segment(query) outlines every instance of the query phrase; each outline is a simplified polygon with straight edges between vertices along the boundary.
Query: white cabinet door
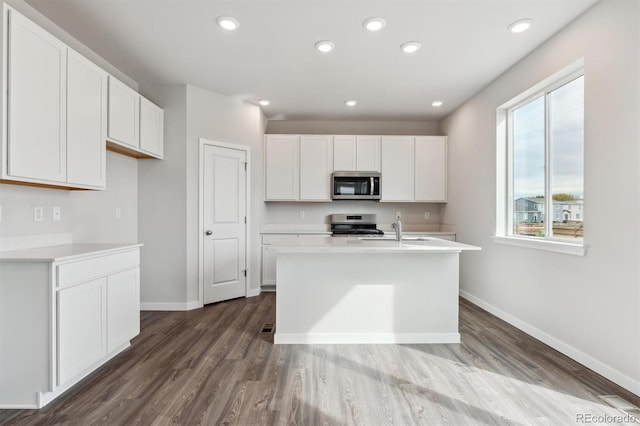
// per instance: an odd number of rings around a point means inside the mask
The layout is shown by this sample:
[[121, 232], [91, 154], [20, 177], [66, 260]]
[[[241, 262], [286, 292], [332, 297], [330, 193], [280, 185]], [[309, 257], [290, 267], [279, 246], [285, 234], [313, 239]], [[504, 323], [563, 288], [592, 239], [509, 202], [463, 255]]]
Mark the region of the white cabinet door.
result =
[[409, 201], [413, 201], [414, 193], [414, 137], [410, 136], [384, 136], [381, 141], [382, 173], [381, 187], [382, 191], [381, 201], [392, 201], [396, 202]]
[[446, 202], [447, 198], [446, 190], [447, 160], [447, 150], [446, 137], [434, 136], [421, 136], [415, 138], [415, 201], [428, 202]]
[[276, 255], [275, 251], [269, 249], [270, 245], [262, 245], [262, 276], [261, 285], [276, 285]]
[[62, 385], [91, 367], [107, 354], [106, 330], [106, 311], [105, 300], [106, 278], [102, 278], [58, 291], [58, 322], [57, 326], [58, 334], [58, 385]]
[[65, 124], [66, 62], [66, 45], [14, 10], [8, 9], [7, 84], [8, 176], [52, 182], [66, 182], [66, 128]]
[[299, 176], [300, 180], [300, 201], [331, 201], [331, 195], [330, 191], [331, 183], [331, 174], [333, 170], [333, 138], [330, 136], [313, 135], [315, 136], [300, 136], [299, 146], [300, 158]]
[[73, 50], [68, 49], [67, 80], [67, 183], [98, 188], [105, 188], [105, 161], [106, 155], [105, 146], [107, 115], [107, 73], [97, 66]]
[[140, 109], [139, 105], [140, 101], [140, 95], [132, 89], [113, 77], [109, 75], [108, 104], [108, 130], [107, 135], [110, 140], [137, 149], [139, 148], [139, 137]]
[[107, 347], [110, 352], [127, 343], [139, 333], [140, 315], [139, 274], [139, 268], [138, 268], [114, 274], [107, 277]]
[[298, 146], [298, 137], [295, 135], [267, 135], [265, 138], [265, 201], [299, 200], [299, 169]]
[[334, 136], [334, 140], [333, 144], [334, 148], [333, 157], [333, 167], [334, 171], [356, 171], [356, 136]]
[[145, 98], [140, 96], [140, 149], [145, 152], [157, 158], [162, 159], [163, 155], [163, 110]]
[[371, 171], [380, 172], [381, 168], [380, 153], [380, 136], [358, 136], [356, 146], [356, 171]]
[[381, 168], [380, 157], [380, 136], [334, 136], [334, 171], [371, 171], [380, 172]]

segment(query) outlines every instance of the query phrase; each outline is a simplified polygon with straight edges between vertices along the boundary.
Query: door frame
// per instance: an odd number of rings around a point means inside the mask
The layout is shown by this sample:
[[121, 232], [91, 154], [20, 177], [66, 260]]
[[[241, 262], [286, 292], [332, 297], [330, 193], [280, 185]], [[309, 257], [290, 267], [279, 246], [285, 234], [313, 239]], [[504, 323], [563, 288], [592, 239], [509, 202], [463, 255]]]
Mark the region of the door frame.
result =
[[250, 243], [250, 170], [249, 163], [251, 150], [248, 146], [199, 138], [199, 152], [198, 211], [198, 266], [199, 288], [198, 299], [199, 307], [204, 307], [204, 201], [204, 187], [203, 183], [204, 175], [204, 150], [205, 146], [217, 147], [231, 149], [245, 152], [246, 156], [245, 201], [247, 222], [245, 225], [245, 266], [247, 273], [245, 283], [245, 298], [250, 294], [250, 285], [251, 271], [249, 267], [251, 258]]

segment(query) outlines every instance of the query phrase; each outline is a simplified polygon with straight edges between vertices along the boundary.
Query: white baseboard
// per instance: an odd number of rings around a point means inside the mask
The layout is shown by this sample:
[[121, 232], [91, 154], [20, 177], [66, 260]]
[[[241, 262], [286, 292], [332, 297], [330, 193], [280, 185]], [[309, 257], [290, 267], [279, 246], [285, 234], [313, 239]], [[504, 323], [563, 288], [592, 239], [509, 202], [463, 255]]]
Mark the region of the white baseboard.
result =
[[95, 363], [90, 367], [86, 369], [72, 380], [57, 388], [52, 392], [47, 391], [43, 392], [38, 392], [36, 396], [37, 398], [37, 408], [42, 408], [64, 393], [87, 376], [104, 364], [131, 346], [129, 340], [127, 342], [121, 345], [104, 357], [98, 362]]
[[401, 334], [306, 334], [277, 333], [277, 330], [274, 339], [274, 344], [407, 344], [460, 343], [460, 335], [457, 333], [423, 333]]
[[640, 382], [624, 374], [604, 363], [583, 352], [519, 319], [495, 306], [490, 304], [463, 290], [460, 290], [460, 296], [490, 313], [539, 340], [601, 375], [633, 393], [640, 396]]
[[185, 311], [197, 309], [203, 306], [200, 301], [191, 301], [189, 302], [181, 302], [177, 303], [169, 302], [168, 303], [162, 302], [142, 302], [140, 305], [140, 311]]
[[246, 297], [255, 297], [260, 295], [261, 293], [261, 289], [259, 288], [255, 289], [249, 289], [247, 292]]

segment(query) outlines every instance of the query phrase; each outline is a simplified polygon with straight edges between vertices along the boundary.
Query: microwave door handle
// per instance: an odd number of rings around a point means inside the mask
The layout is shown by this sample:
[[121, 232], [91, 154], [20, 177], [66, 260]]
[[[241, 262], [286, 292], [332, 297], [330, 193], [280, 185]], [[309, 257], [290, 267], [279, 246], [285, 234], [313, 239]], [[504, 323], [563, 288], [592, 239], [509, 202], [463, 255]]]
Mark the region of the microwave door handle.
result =
[[370, 195], [373, 196], [374, 194], [374, 177], [370, 177]]

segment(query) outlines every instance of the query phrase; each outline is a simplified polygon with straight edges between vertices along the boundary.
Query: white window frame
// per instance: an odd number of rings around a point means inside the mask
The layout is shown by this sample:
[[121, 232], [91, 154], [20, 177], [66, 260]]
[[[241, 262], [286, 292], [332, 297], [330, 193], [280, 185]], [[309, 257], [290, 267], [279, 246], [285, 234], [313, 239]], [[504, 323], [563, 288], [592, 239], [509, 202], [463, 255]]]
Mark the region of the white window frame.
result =
[[[554, 238], [549, 231], [552, 226], [554, 214], [552, 202], [545, 202], [544, 216], [548, 219], [545, 222], [545, 237], [534, 237], [513, 235], [513, 193], [512, 189], [513, 164], [512, 137], [508, 134], [513, 130], [512, 116], [511, 112], [541, 96], [545, 96], [545, 164], [550, 165], [550, 143], [548, 119], [549, 101], [548, 94], [571, 81], [584, 75], [584, 60], [580, 59], [497, 108], [496, 113], [496, 156], [497, 163], [496, 174], [496, 230], [493, 240], [501, 244], [583, 256], [586, 252], [586, 246], [584, 240], [575, 242], [564, 239]], [[550, 167], [545, 167], [545, 195], [551, 194]]]

